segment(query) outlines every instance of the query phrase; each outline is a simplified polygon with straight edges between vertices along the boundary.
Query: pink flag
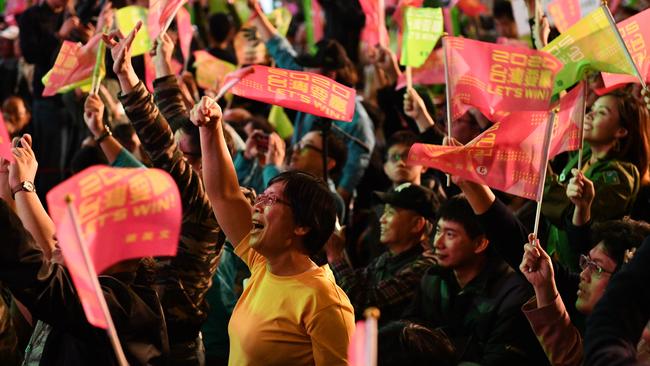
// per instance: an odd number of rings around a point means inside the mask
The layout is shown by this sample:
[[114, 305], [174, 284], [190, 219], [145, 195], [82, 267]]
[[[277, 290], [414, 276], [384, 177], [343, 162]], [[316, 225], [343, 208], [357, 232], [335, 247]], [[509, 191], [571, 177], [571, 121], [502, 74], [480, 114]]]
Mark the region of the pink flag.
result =
[[355, 326], [355, 330], [350, 341], [348, 348], [348, 361], [350, 366], [361, 366], [366, 365], [367, 358], [366, 351], [366, 328], [364, 319], [356, 322]]
[[11, 146], [11, 140], [6, 127], [4, 119], [2, 113], [0, 113], [0, 157], [12, 162], [15, 160], [11, 151], [12, 147]]
[[456, 5], [467, 15], [472, 17], [481, 15], [487, 12], [487, 7], [479, 0], [458, 0]]
[[347, 87], [319, 74], [274, 68], [258, 65], [252, 65], [227, 76], [224, 80], [224, 85], [228, 85], [231, 80], [242, 73], [247, 72], [231, 89], [232, 93], [243, 97], [296, 110], [339, 121], [351, 121], [354, 113], [356, 91], [352, 88]]
[[171, 23], [177, 13], [187, 0], [150, 0], [149, 5], [148, 19], [147, 23], [150, 39], [154, 40], [158, 37], [160, 33], [165, 32]]
[[[650, 44], [650, 8], [617, 24], [620, 33], [639, 71], [645, 82], [650, 81], [650, 60], [648, 57], [648, 44]], [[606, 88], [615, 87], [630, 83], [639, 83], [638, 78], [629, 75], [602, 73], [603, 80]]]
[[[445, 84], [444, 63], [443, 59], [444, 55], [442, 48], [438, 48], [429, 54], [428, 58], [423, 65], [417, 68], [413, 68], [412, 71], [413, 84], [425, 85], [440, 84]], [[396, 90], [406, 87], [406, 78], [405, 74], [401, 74], [398, 78]]]
[[5, 7], [4, 12], [4, 16], [6, 17], [11, 16], [15, 16], [14, 17], [19, 14], [26, 10], [28, 8], [28, 4], [27, 0], [8, 0]]
[[[72, 203], [78, 214], [78, 222], [83, 238], [98, 274], [121, 260], [151, 256], [174, 256], [176, 253], [181, 221], [181, 204], [178, 189], [173, 179], [166, 172], [156, 169], [115, 168], [103, 166], [93, 166], [68, 179], [51, 190], [47, 195], [50, 215], [59, 229], [67, 210], [65, 197], [69, 195], [74, 199]], [[58, 231], [58, 238], [67, 263], [68, 257], [66, 243], [73, 240], [66, 231]]]
[[386, 10], [378, 8], [384, 3], [376, 0], [360, 0], [360, 4], [366, 17], [366, 22], [361, 34], [361, 40], [366, 42], [368, 45], [373, 46], [378, 44], [382, 46], [387, 46], [389, 38], [388, 32], [385, 25], [383, 13]]
[[322, 39], [323, 39], [324, 35], [323, 12], [321, 6], [317, 0], [311, 0], [312, 2], [311, 6], [313, 19], [313, 23], [314, 41], [317, 42]]
[[190, 13], [184, 7], [180, 7], [176, 15], [176, 20], [178, 32], [179, 41], [182, 54], [186, 63], [189, 60], [191, 44], [193, 36], [193, 30]]
[[59, 89], [76, 83], [92, 77], [93, 70], [96, 63], [96, 54], [98, 49], [98, 45], [101, 38], [101, 33], [90, 38], [86, 45], [69, 41], [64, 41], [60, 49], [54, 64], [51, 70], [46, 76], [46, 81], [44, 84], [43, 96], [52, 96], [56, 94]]
[[449, 67], [449, 80], [451, 95], [452, 119], [456, 119], [463, 115], [471, 106], [476, 106], [489, 120], [495, 120], [506, 112], [515, 110], [520, 111], [532, 110], [539, 111], [548, 109], [552, 93], [556, 73], [562, 68], [562, 63], [549, 53], [516, 47], [500, 45], [456, 37], [445, 37], [443, 41], [446, 48], [447, 63]]
[[548, 12], [553, 21], [555, 26], [561, 34], [582, 18], [581, 17], [581, 9], [579, 0], [556, 0], [549, 3], [547, 7]]
[[447, 146], [416, 144], [411, 148], [409, 155], [409, 163], [435, 168], [450, 174], [482, 184], [518, 196], [538, 201], [541, 195], [540, 182], [541, 177], [540, 166], [544, 158], [543, 143], [549, 117], [549, 112], [514, 112], [495, 124], [464, 146]]
[[559, 111], [554, 127], [549, 154], [549, 159], [563, 152], [578, 150], [581, 144], [581, 138], [580, 131], [584, 117], [584, 111], [585, 105], [584, 92], [585, 84], [583, 80], [578, 86], [574, 88], [560, 100]]

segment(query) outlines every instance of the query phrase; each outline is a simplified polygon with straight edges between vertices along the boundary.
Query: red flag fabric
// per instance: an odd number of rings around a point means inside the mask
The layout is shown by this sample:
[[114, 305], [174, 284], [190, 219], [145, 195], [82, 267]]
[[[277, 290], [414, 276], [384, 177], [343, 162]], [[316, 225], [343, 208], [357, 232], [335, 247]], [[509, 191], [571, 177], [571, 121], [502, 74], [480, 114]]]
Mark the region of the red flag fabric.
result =
[[[444, 56], [443, 49], [439, 48], [432, 51], [423, 65], [417, 68], [412, 68], [412, 74], [413, 84], [425, 85], [440, 84], [445, 84]], [[396, 90], [406, 87], [406, 77], [404, 73], [398, 77]]]
[[64, 41], [61, 46], [60, 50], [43, 91], [43, 96], [54, 96], [60, 88], [82, 81], [91, 77], [96, 63], [96, 54], [99, 42], [101, 38], [101, 33], [90, 38], [86, 45], [68, 41]]
[[179, 40], [181, 52], [185, 61], [188, 62], [190, 54], [191, 43], [193, 36], [193, 30], [192, 26], [190, 13], [182, 6], [178, 11], [176, 15], [176, 20]]
[[[648, 44], [650, 44], [650, 8], [638, 14], [618, 23], [617, 26], [622, 37], [639, 71], [645, 82], [650, 81], [650, 60], [647, 55], [648, 51]], [[606, 88], [611, 88], [621, 86], [628, 83], [639, 83], [640, 81], [636, 77], [629, 75], [602, 73], [603, 80]]]
[[456, 5], [461, 9], [461, 11], [469, 16], [479, 16], [487, 12], [487, 7], [479, 0], [459, 0]]
[[361, 40], [372, 46], [379, 44], [383, 46], [388, 46], [389, 35], [384, 22], [381, 21], [385, 18], [379, 12], [385, 12], [385, 9], [379, 9], [380, 2], [376, 0], [360, 0], [360, 4], [366, 17], [366, 22], [361, 34]]
[[554, 126], [549, 153], [549, 159], [563, 152], [578, 150], [581, 144], [581, 138], [580, 131], [584, 117], [584, 110], [585, 104], [584, 93], [585, 83], [584, 81], [560, 99], [559, 112]]
[[335, 120], [344, 121], [351, 121], [354, 113], [356, 93], [354, 89], [340, 84], [324, 76], [318, 74], [274, 68], [258, 65], [254, 65], [225, 76], [224, 85], [242, 73], [246, 73], [231, 89], [232, 93], [239, 96], [300, 111]]
[[[83, 171], [53, 188], [47, 195], [50, 214], [56, 226], [59, 243], [66, 264], [79, 295], [89, 322], [98, 327], [107, 328], [107, 321], [102, 312], [99, 299], [93, 288], [93, 281], [100, 272], [123, 260], [151, 256], [172, 256], [176, 254], [181, 222], [181, 204], [178, 189], [173, 179], [165, 171], [155, 169], [114, 168], [103, 166], [94, 166]], [[71, 205], [77, 214], [74, 222], [66, 203], [66, 196], [72, 197]], [[86, 248], [93, 268], [85, 265], [81, 244]], [[79, 227], [82, 243], [76, 232], [75, 224]]]
[[445, 37], [446, 56], [449, 71], [452, 111], [452, 119], [456, 119], [463, 115], [471, 106], [476, 106], [489, 120], [495, 120], [505, 112], [514, 110], [521, 111], [529, 110], [540, 111], [548, 109], [552, 93], [556, 73], [562, 68], [562, 64], [557, 58], [546, 52], [496, 44], [455, 37]]
[[464, 146], [445, 146], [421, 144], [414, 144], [409, 153], [409, 163], [435, 168], [450, 174], [482, 184], [514, 195], [538, 201], [541, 195], [540, 180], [542, 172], [539, 171], [543, 156], [543, 143], [549, 116], [549, 112], [514, 112], [495, 124]]
[[13, 163], [14, 159], [11, 149], [11, 140], [6, 127], [4, 119], [2, 113], [0, 113], [0, 157], [6, 159]]
[[581, 9], [579, 0], [556, 0], [549, 3], [547, 7], [548, 12], [553, 21], [555, 26], [561, 34], [582, 18], [581, 17]]
[[182, 6], [184, 5], [187, 0], [150, 0], [149, 5], [148, 19], [147, 23], [150, 39], [153, 40], [157, 38], [161, 31], [166, 31], [166, 28]]
[[[173, 179], [166, 172], [156, 169], [115, 168], [103, 166], [95, 166], [84, 170], [55, 187], [46, 196], [51, 216], [58, 229], [67, 209], [65, 199], [66, 195], [71, 195], [74, 207], [78, 213], [78, 222], [83, 238], [98, 274], [121, 260], [151, 256], [174, 256], [176, 253], [181, 221], [181, 204], [178, 189]], [[72, 240], [67, 233], [59, 232], [58, 237], [65, 258], [65, 243]]]

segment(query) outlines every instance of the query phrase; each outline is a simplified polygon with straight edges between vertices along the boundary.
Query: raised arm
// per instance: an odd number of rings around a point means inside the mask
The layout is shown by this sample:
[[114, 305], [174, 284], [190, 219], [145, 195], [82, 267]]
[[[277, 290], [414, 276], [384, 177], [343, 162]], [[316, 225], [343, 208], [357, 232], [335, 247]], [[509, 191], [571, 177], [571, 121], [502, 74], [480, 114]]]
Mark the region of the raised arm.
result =
[[200, 132], [203, 169], [202, 173], [207, 193], [211, 203], [218, 222], [228, 238], [236, 247], [246, 236], [252, 228], [252, 206], [240, 190], [235, 169], [224, 136], [222, 114], [220, 107], [213, 99], [204, 96], [199, 103], [193, 108], [190, 114], [190, 118], [194, 124], [200, 127]]
[[[53, 249], [55, 244], [54, 239], [54, 235], [56, 231], [54, 224], [44, 208], [36, 193], [23, 190], [15, 192], [14, 197], [16, 205], [16, 211], [26, 229], [29, 231], [43, 251], [46, 258], [50, 258]], [[18, 145], [11, 150], [15, 161], [9, 165], [9, 184], [13, 192], [25, 182], [29, 182], [33, 184], [35, 177], [38, 164], [34, 153], [31, 147], [31, 136], [27, 134], [19, 139]]]
[[252, 13], [253, 23], [257, 29], [259, 35], [263, 42], [267, 42], [274, 36], [278, 35], [278, 31], [271, 23], [264, 13], [258, 1], [259, 0], [248, 0], [248, 5]]
[[89, 130], [107, 158], [108, 162], [112, 164], [117, 158], [123, 149], [120, 143], [114, 138], [113, 138], [109, 128], [103, 123], [104, 104], [97, 94], [90, 94], [87, 98], [84, 104], [84, 120]]

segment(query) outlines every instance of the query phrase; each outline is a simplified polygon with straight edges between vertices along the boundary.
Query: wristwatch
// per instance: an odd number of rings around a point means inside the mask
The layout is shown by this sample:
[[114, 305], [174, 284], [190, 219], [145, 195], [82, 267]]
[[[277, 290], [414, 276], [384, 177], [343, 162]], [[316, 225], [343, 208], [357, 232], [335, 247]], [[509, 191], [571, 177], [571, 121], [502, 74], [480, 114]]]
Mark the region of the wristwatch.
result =
[[36, 193], [36, 190], [33, 182], [29, 181], [24, 181], [22, 182], [16, 186], [12, 187], [12, 198], [16, 199], [15, 198], [15, 194], [21, 191]]

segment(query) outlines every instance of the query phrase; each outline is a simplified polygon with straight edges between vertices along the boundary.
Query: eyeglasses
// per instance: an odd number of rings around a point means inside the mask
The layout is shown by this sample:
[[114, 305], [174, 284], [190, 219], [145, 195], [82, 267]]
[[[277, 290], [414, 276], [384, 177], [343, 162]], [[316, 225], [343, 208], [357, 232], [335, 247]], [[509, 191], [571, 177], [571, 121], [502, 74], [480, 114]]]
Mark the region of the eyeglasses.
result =
[[282, 199], [277, 196], [268, 194], [261, 194], [255, 199], [254, 206], [269, 207], [273, 205], [277, 202], [285, 205], [290, 206], [289, 202]]
[[312, 144], [306, 142], [300, 141], [294, 146], [294, 150], [299, 153], [303, 153], [305, 150], [310, 149], [315, 151], [321, 154], [323, 153], [323, 149], [319, 148]]
[[395, 163], [401, 161], [399, 160], [406, 162], [408, 158], [409, 151], [407, 149], [407, 151], [400, 153], [396, 153], [388, 154], [388, 160], [391, 162]]
[[582, 271], [588, 268], [591, 272], [592, 273], [596, 273], [596, 274], [599, 278], [603, 273], [612, 275], [614, 273], [606, 270], [605, 270], [599, 265], [590, 258], [590, 257], [583, 254], [583, 255], [580, 256], [579, 261], [579, 265]]

